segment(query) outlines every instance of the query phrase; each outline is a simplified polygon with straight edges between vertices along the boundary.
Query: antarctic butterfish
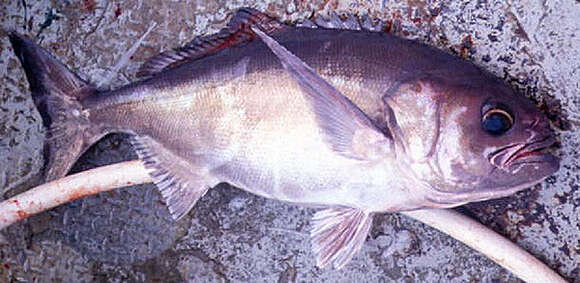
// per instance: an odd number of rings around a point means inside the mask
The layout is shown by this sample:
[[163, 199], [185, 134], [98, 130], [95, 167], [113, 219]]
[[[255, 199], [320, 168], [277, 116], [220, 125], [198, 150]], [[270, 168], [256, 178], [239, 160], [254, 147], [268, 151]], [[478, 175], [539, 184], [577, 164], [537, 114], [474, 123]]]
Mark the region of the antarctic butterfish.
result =
[[225, 29], [214, 35], [197, 38], [181, 48], [160, 54], [144, 65], [139, 73], [145, 79], [111, 91], [99, 91], [70, 71], [47, 52], [25, 37], [11, 32], [10, 39], [27, 75], [33, 99], [49, 132], [45, 144], [47, 181], [63, 177], [79, 156], [92, 144], [110, 132], [131, 133], [134, 147], [158, 187], [175, 219], [183, 217], [210, 188], [221, 182], [227, 182], [257, 195], [289, 202], [325, 208], [313, 217], [311, 236], [318, 266], [343, 267], [360, 248], [371, 226], [373, 213], [456, 206], [469, 202], [502, 197], [537, 183], [559, 169], [559, 159], [541, 151], [554, 143], [547, 119], [524, 97], [516, 93], [502, 81], [468, 62], [422, 44], [377, 32], [302, 28], [287, 26], [253, 9], [240, 9]]

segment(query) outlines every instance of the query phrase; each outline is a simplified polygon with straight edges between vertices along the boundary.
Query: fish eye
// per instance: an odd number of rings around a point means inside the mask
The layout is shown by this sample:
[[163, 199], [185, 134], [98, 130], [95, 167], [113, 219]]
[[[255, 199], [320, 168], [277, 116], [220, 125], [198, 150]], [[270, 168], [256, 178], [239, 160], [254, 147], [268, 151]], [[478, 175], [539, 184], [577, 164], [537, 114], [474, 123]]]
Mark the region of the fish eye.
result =
[[514, 120], [512, 116], [507, 109], [503, 109], [504, 107], [497, 106], [493, 106], [488, 108], [483, 115], [482, 120], [482, 126], [485, 131], [490, 134], [494, 136], [498, 136], [502, 135], [506, 132], [513, 126]]

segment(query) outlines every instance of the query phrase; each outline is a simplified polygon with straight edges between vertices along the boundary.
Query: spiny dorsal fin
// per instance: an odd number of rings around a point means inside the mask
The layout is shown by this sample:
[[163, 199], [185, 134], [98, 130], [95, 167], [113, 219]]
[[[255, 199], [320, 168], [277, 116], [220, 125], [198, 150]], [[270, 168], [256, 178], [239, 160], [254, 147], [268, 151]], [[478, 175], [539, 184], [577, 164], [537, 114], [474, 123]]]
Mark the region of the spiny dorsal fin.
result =
[[264, 31], [269, 33], [282, 27], [280, 22], [252, 8], [241, 8], [236, 13], [226, 27], [219, 32], [211, 35], [198, 37], [180, 48], [163, 52], [142, 65], [137, 74], [138, 77], [147, 77], [173, 67], [180, 65], [184, 63], [193, 61], [226, 48], [242, 44], [250, 41], [255, 38], [255, 34], [251, 31], [250, 26], [257, 25]]

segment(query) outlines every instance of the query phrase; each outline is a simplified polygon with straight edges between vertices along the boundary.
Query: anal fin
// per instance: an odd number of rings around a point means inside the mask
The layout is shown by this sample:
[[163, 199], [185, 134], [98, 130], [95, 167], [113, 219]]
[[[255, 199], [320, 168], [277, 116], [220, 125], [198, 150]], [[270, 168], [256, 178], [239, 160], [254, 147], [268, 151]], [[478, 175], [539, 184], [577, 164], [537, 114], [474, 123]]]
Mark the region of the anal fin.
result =
[[139, 157], [144, 163], [165, 201], [173, 218], [178, 221], [189, 212], [195, 204], [208, 190], [212, 186], [218, 183], [205, 169], [190, 162], [175, 154], [153, 139], [146, 136], [133, 136], [131, 142]]
[[361, 248], [370, 230], [372, 222], [372, 215], [359, 209], [351, 208], [330, 208], [317, 212], [314, 216], [311, 223], [313, 227], [311, 234], [312, 247], [316, 258], [317, 266], [321, 268], [332, 262], [334, 268], [339, 269], [346, 265]]

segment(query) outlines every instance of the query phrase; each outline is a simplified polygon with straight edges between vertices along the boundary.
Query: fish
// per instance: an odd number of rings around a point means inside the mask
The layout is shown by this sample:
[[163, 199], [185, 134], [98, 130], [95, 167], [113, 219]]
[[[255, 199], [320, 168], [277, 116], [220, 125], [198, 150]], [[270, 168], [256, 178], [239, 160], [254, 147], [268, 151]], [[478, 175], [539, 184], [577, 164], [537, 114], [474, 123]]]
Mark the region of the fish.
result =
[[32, 98], [47, 130], [44, 148], [46, 182], [65, 176], [79, 157], [93, 144], [109, 133], [127, 133], [136, 152], [161, 194], [173, 218], [182, 219], [206, 192], [218, 184], [225, 182], [259, 196], [319, 209], [312, 218], [310, 235], [317, 266], [340, 268], [346, 265], [365, 243], [375, 213], [409, 211], [430, 208], [449, 208], [472, 202], [504, 197], [538, 183], [558, 170], [559, 159], [546, 150], [556, 142], [548, 120], [530, 100], [515, 91], [503, 81], [472, 63], [427, 45], [380, 32], [289, 26], [253, 8], [242, 8], [236, 12], [226, 27], [216, 34], [198, 37], [180, 48], [163, 52], [144, 64], [138, 72], [139, 80], [113, 90], [100, 89], [83, 80], [48, 52], [24, 36], [10, 31], [9, 38], [27, 76]]

